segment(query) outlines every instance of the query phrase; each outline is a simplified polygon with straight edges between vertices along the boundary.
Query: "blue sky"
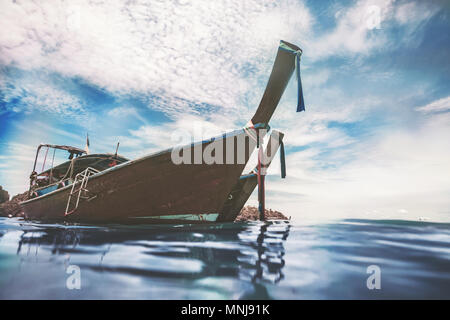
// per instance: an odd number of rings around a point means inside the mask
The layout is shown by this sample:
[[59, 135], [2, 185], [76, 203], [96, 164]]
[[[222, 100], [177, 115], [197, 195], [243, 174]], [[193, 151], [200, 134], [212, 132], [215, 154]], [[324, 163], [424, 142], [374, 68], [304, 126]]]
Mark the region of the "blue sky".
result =
[[306, 113], [296, 113], [296, 83], [292, 78], [270, 125], [284, 132], [287, 151], [287, 179], [279, 179], [279, 162], [273, 162], [267, 184], [267, 206], [284, 212], [298, 221], [350, 217], [450, 220], [450, 70], [449, 5], [444, 1], [232, 1], [109, 2], [105, 4], [80, 1], [72, 4], [56, 1], [3, 1], [0, 5], [0, 184], [12, 194], [25, 191], [36, 147], [40, 142], [84, 147], [86, 131], [90, 134], [91, 152], [114, 152], [116, 143], [120, 141], [120, 153], [132, 159], [174, 145], [172, 133], [180, 129], [191, 133], [200, 127], [205, 137], [241, 127], [251, 118], [263, 93], [280, 38], [302, 47], [302, 80], [306, 105]]

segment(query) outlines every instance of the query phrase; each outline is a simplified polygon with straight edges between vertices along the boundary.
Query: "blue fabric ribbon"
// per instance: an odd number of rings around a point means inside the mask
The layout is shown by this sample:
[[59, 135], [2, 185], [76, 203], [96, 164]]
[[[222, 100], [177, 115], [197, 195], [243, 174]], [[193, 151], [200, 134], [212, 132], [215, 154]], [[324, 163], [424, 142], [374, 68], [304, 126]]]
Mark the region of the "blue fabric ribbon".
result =
[[297, 112], [304, 111], [305, 111], [304, 99], [303, 98], [303, 93], [300, 74], [300, 59], [302, 52], [301, 50], [295, 50], [290, 47], [285, 43], [281, 40], [279, 48], [290, 53], [295, 54], [295, 71], [297, 79], [298, 91], [298, 95]]
[[285, 150], [283, 141], [280, 141], [280, 158], [281, 174], [281, 178], [285, 178], [286, 176], [286, 171], [285, 154]]
[[305, 111], [305, 107], [304, 103], [302, 86], [301, 82], [300, 71], [300, 57], [301, 53], [297, 52], [296, 53], [296, 64], [295, 68], [297, 79], [298, 91], [298, 95], [297, 112], [304, 111]]

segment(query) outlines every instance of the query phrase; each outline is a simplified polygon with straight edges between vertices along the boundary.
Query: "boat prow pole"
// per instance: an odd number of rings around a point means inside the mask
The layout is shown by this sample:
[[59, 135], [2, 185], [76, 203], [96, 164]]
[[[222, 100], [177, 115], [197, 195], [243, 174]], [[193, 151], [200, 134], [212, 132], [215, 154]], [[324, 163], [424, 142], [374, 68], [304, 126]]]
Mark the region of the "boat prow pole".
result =
[[[292, 75], [297, 67], [298, 75], [298, 82], [299, 80], [299, 63], [302, 50], [297, 46], [282, 40], [281, 39], [273, 67], [264, 93], [257, 110], [251, 120], [251, 124], [263, 123], [268, 124], [285, 90]], [[299, 81], [299, 96], [300, 98], [301, 88]], [[303, 105], [303, 97], [299, 100]], [[301, 108], [297, 108], [297, 111], [302, 111]]]
[[[268, 124], [285, 90], [294, 71], [296, 71], [298, 86], [298, 100], [297, 111], [305, 111], [300, 76], [300, 58], [302, 51], [299, 47], [285, 41], [281, 40], [272, 70], [262, 98], [256, 112], [251, 120], [247, 125], [247, 127], [253, 128], [255, 124]], [[258, 207], [260, 220], [264, 220], [265, 210], [265, 171], [261, 164], [261, 158], [264, 153], [262, 147], [259, 142], [261, 137], [258, 129], [257, 132], [258, 163], [257, 170], [258, 198], [259, 205]]]

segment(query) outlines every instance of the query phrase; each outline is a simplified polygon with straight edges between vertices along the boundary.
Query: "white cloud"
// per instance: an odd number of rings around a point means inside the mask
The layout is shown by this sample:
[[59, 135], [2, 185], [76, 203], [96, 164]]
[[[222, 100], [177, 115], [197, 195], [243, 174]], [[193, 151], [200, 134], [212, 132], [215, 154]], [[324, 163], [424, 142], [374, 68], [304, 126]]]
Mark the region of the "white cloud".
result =
[[144, 123], [144, 124], [148, 124], [148, 121], [142, 116], [140, 114], [136, 109], [137, 108], [132, 107], [120, 106], [122, 107], [117, 107], [109, 111], [108, 112], [107, 114], [115, 118], [121, 118], [131, 116]]
[[223, 134], [236, 128], [236, 124], [231, 120], [219, 115], [209, 121], [200, 116], [188, 115], [178, 117], [175, 121], [155, 125], [147, 124], [135, 129], [129, 129], [129, 137], [120, 137], [126, 141], [128, 146], [134, 149], [131, 153], [133, 157], [141, 156], [150, 152], [155, 152], [172, 147], [177, 144], [187, 144], [195, 141], [199, 141]]
[[381, 22], [385, 18], [392, 5], [393, 0], [380, 0], [376, 1], [368, 0], [357, 1], [354, 6], [341, 9], [335, 14], [336, 26], [332, 31], [327, 33], [316, 39], [312, 39], [309, 43], [309, 51], [314, 52], [314, 59], [325, 58], [335, 54], [339, 56], [360, 53], [365, 54], [376, 48], [380, 47], [384, 44], [386, 40], [382, 33], [374, 34], [373, 30], [368, 27], [369, 11], [370, 6], [375, 6], [379, 8], [380, 18]]
[[416, 111], [419, 111], [425, 113], [430, 113], [437, 112], [446, 111], [450, 110], [450, 96], [443, 98], [432, 102], [426, 105], [415, 108]]
[[[396, 3], [390, 0], [362, 0], [349, 7], [340, 9], [336, 15], [336, 26], [319, 35], [312, 28], [316, 21], [302, 2], [288, 0], [282, 1], [196, 1], [192, 3], [181, 3], [177, 1], [152, 2], [140, 1], [128, 2], [116, 0], [105, 3], [82, 0], [74, 4], [50, 1], [32, 2], [5, 2], [0, 5], [0, 65], [13, 66], [25, 70], [43, 70], [69, 77], [79, 77], [92, 84], [116, 94], [132, 94], [146, 96], [149, 107], [160, 110], [173, 116], [189, 113], [203, 116], [218, 113], [236, 118], [248, 117], [258, 102], [271, 67], [276, 46], [281, 38], [302, 44], [309, 60], [322, 59], [334, 55], [366, 54], [383, 47], [388, 41], [385, 31], [393, 22], [407, 26], [411, 33], [436, 13], [438, 9], [428, 4]], [[77, 98], [60, 92], [54, 92], [55, 88], [44, 88], [41, 95], [31, 95], [25, 102], [37, 109], [52, 109], [72, 112], [66, 108], [81, 110]], [[380, 7], [382, 31], [367, 29], [367, 8], [372, 5]], [[305, 87], [317, 87], [326, 83], [331, 71], [323, 69], [309, 74]], [[205, 104], [216, 106], [205, 111]], [[17, 83], [18, 90], [28, 85]]]
[[315, 69], [313, 73], [308, 73], [308, 78], [307, 85], [311, 87], [320, 87], [327, 82], [330, 77], [330, 70], [326, 69], [321, 69], [323, 70], [316, 70]]
[[399, 23], [404, 24], [414, 24], [416, 25], [431, 18], [437, 11], [437, 7], [433, 6], [432, 4], [425, 2], [415, 1], [417, 2], [409, 2], [401, 4], [395, 8], [395, 18]]
[[[421, 38], [418, 34], [423, 24], [435, 15], [440, 9], [432, 3], [428, 2], [407, 2], [399, 3], [393, 0], [359, 0], [352, 6], [346, 7], [339, 10], [335, 13], [336, 26], [330, 31], [325, 32], [321, 37], [316, 35], [307, 39], [305, 43], [305, 50], [315, 53], [310, 57], [314, 60], [326, 58], [333, 55], [338, 56], [370, 55], [373, 51], [380, 50], [388, 50], [396, 47], [400, 44], [405, 44], [417, 46], [421, 42]], [[389, 33], [389, 29], [394, 26], [404, 26], [401, 37], [392, 37]], [[375, 23], [376, 20], [379, 24]]]
[[[361, 143], [356, 143], [340, 149], [328, 156], [316, 157], [325, 150], [318, 148], [311, 148], [291, 154], [287, 158], [287, 178], [284, 182], [278, 178], [269, 181], [266, 188], [268, 193], [267, 206], [274, 208], [292, 216], [297, 221], [337, 218], [347, 218], [364, 217], [378, 219], [385, 218], [416, 219], [425, 215], [436, 221], [450, 221], [450, 180], [448, 176], [450, 169], [450, 118], [447, 114], [436, 114], [426, 118], [422, 124], [412, 130], [408, 129], [389, 130]], [[343, 165], [336, 155], [350, 159]]]
[[258, 77], [267, 77], [276, 47], [280, 39], [290, 40], [309, 30], [311, 18], [308, 9], [301, 3], [290, 1], [198, 1], [182, 4], [178, 1], [151, 2], [143, 1], [109, 1], [105, 3], [86, 1], [71, 4], [64, 2], [45, 1], [33, 3], [28, 1], [2, 2], [0, 13], [0, 61], [1, 65], [14, 66], [26, 70], [46, 69], [69, 77], [80, 77], [93, 84], [117, 94], [153, 94], [164, 98], [160, 104], [155, 103], [149, 107], [176, 114], [199, 110], [185, 108], [189, 102], [204, 103], [219, 106], [226, 112], [240, 113], [244, 107], [243, 98], [257, 83]]
[[422, 41], [423, 37], [423, 28], [424, 24], [434, 17], [440, 8], [430, 1], [423, 2], [419, 1], [414, 2], [409, 2], [398, 4], [393, 12], [393, 21], [403, 27], [402, 35], [397, 44], [400, 43], [412, 47], [418, 47]]
[[87, 112], [79, 98], [63, 90], [58, 88], [51, 83], [42, 79], [31, 77], [22, 77], [15, 79], [0, 78], [0, 92], [2, 93], [4, 102], [11, 106], [10, 110], [17, 113], [22, 112], [29, 114], [42, 111], [60, 115], [62, 120], [65, 117], [74, 118], [80, 120], [86, 120]]
[[8, 154], [9, 155], [0, 160], [2, 165], [0, 173], [0, 185], [9, 192], [11, 197], [26, 190], [29, 182], [28, 177], [32, 170], [33, 162], [36, 150], [34, 146], [11, 142], [1, 147], [4, 154]]

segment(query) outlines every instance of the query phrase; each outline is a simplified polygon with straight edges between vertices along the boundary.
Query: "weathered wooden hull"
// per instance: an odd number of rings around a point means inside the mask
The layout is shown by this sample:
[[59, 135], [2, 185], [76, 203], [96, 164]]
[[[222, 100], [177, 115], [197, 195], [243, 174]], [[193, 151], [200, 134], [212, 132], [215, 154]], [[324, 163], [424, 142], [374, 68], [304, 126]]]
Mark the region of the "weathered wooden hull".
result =
[[[233, 186], [239, 178], [255, 145], [243, 129], [229, 135], [200, 143], [203, 150], [214, 141], [223, 140], [224, 152], [223, 156], [224, 164], [174, 164], [171, 158], [171, 149], [119, 165], [94, 175], [89, 180], [87, 186], [89, 200], [80, 200], [79, 206], [72, 214], [65, 216], [66, 207], [72, 187], [68, 186], [36, 198], [20, 203], [27, 219], [60, 219], [76, 221], [109, 221], [125, 219], [141, 219], [148, 218], [148, 222], [167, 222], [186, 221], [186, 217], [193, 216], [189, 221], [194, 222], [211, 221], [212, 213], [217, 216]], [[243, 163], [237, 163], [237, 143], [233, 144], [235, 156], [231, 165], [226, 163], [227, 154], [226, 145], [230, 139], [236, 140], [244, 137], [246, 149]], [[193, 155], [195, 145], [190, 146]]]

